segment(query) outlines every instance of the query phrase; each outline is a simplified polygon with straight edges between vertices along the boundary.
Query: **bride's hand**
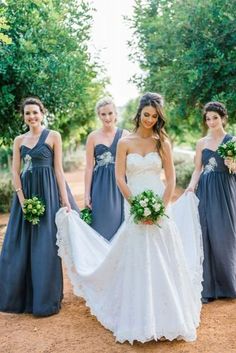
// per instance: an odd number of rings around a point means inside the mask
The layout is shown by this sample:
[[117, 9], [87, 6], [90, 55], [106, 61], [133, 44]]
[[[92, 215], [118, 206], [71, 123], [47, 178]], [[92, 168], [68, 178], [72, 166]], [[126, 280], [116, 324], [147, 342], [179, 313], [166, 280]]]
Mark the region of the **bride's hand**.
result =
[[142, 221], [143, 224], [148, 225], [152, 225], [155, 223], [153, 221], [149, 220], [146, 220]]
[[185, 192], [185, 196], [188, 192], [194, 192], [194, 188], [191, 186], [190, 186], [186, 188], [184, 194]]

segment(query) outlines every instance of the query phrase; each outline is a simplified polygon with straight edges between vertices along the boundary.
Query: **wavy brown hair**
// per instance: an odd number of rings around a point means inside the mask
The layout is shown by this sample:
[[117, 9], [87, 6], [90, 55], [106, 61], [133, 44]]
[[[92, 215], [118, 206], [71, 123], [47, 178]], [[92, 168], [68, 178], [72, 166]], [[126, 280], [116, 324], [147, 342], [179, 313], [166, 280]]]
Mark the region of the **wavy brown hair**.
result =
[[163, 159], [165, 152], [163, 147], [163, 143], [168, 137], [167, 133], [166, 133], [164, 128], [166, 121], [163, 110], [164, 101], [162, 96], [161, 95], [157, 93], [147, 92], [142, 96], [140, 100], [138, 109], [136, 114], [134, 118], [135, 126], [135, 130], [136, 132], [140, 125], [140, 119], [143, 108], [147, 106], [151, 106], [155, 108], [157, 112], [158, 116], [158, 119], [156, 123], [153, 127], [153, 131], [157, 136], [157, 149]]

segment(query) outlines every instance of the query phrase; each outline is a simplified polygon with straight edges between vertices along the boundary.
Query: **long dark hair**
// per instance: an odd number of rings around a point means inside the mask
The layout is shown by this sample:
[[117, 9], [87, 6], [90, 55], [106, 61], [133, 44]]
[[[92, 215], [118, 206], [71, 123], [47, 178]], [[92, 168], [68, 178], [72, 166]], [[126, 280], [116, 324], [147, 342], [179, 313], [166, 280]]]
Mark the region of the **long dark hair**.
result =
[[164, 158], [164, 154], [163, 143], [166, 138], [168, 138], [168, 136], [164, 129], [165, 123], [166, 121], [163, 110], [164, 102], [163, 98], [160, 94], [156, 93], [148, 92], [142, 96], [140, 100], [138, 109], [136, 114], [134, 118], [135, 126], [135, 130], [136, 132], [140, 125], [140, 119], [143, 108], [147, 106], [151, 106], [155, 108], [157, 112], [158, 116], [158, 119], [156, 123], [153, 127], [153, 131], [157, 136], [157, 149], [160, 154], [162, 158]]

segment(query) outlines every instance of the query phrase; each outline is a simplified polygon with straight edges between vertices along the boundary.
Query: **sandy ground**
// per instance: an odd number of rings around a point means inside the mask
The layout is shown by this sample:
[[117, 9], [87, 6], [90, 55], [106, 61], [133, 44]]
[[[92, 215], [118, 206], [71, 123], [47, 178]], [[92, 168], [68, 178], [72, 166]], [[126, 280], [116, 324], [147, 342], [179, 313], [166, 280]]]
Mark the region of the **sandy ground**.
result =
[[[90, 313], [83, 300], [78, 298], [73, 295], [71, 286], [65, 273], [64, 280], [64, 299], [60, 313], [51, 317], [45, 318], [35, 318], [30, 315], [24, 314], [20, 315], [0, 313], [0, 353], [117, 353], [140, 352], [151, 353], [151, 352], [160, 353], [236, 353], [236, 300], [219, 300], [203, 306], [201, 318], [201, 324], [198, 330], [198, 338], [196, 342], [192, 343], [188, 343], [180, 341], [166, 342], [151, 342], [143, 344], [136, 343], [132, 346], [127, 343], [122, 344], [116, 343], [111, 332], [105, 329]], [[66, 176], [73, 193], [82, 207], [83, 179], [83, 172], [81, 172], [67, 174]], [[8, 219], [8, 215], [0, 215], [0, 247], [2, 241]], [[180, 193], [177, 191], [176, 196]]]

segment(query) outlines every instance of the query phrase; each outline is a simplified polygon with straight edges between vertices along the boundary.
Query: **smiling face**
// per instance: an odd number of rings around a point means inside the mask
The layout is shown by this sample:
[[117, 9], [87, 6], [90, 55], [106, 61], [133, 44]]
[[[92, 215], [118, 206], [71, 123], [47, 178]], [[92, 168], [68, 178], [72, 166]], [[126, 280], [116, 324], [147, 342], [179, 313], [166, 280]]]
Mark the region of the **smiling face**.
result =
[[115, 125], [117, 118], [117, 116], [114, 105], [112, 104], [107, 104], [107, 105], [100, 107], [98, 113], [99, 117], [101, 120], [104, 126], [109, 127], [111, 127]]
[[147, 106], [142, 109], [140, 119], [140, 126], [141, 126], [147, 129], [152, 129], [157, 122], [158, 120], [158, 114], [156, 109], [152, 106]]
[[222, 117], [216, 112], [212, 111], [208, 111], [206, 114], [205, 119], [206, 124], [209, 129], [214, 129], [212, 130], [223, 128], [223, 123], [224, 121]]
[[36, 104], [26, 104], [24, 108], [24, 123], [30, 127], [36, 127], [41, 126], [41, 124], [43, 120], [43, 114], [40, 109], [40, 107]]

